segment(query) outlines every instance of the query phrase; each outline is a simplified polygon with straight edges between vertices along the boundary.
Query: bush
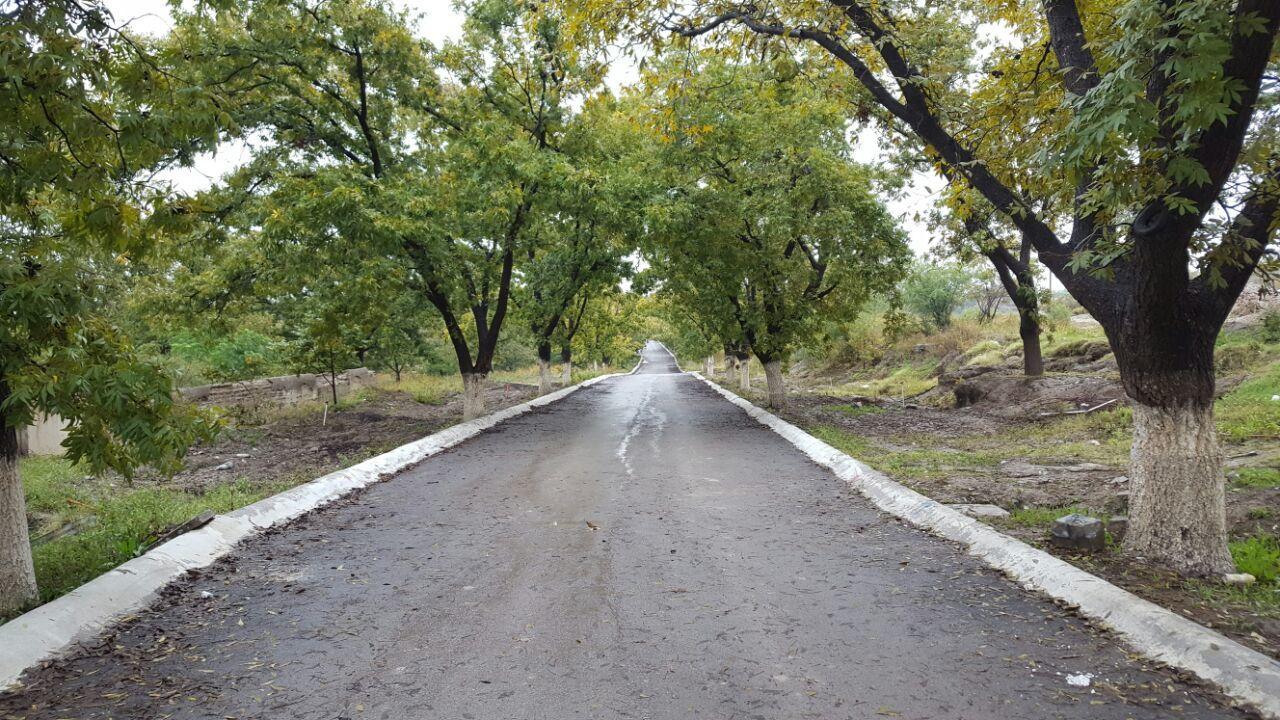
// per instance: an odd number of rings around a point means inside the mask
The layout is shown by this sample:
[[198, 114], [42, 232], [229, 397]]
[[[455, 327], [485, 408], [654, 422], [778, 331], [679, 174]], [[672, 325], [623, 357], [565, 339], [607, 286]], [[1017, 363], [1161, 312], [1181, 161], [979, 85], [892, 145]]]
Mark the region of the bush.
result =
[[1266, 312], [1263, 317], [1262, 326], [1262, 334], [1265, 341], [1269, 343], [1280, 343], [1280, 309], [1273, 309]]
[[906, 308], [929, 323], [935, 328], [944, 328], [950, 325], [952, 315], [968, 294], [971, 283], [971, 274], [956, 264], [945, 264], [931, 265], [923, 263], [916, 263], [902, 284], [902, 298]]
[[1274, 582], [1280, 574], [1280, 542], [1272, 535], [1257, 535], [1242, 540], [1230, 543], [1230, 550], [1240, 572], [1251, 574], [1262, 584], [1269, 584]]
[[1218, 349], [1215, 354], [1215, 365], [1219, 371], [1231, 371], [1244, 369], [1258, 362], [1263, 356], [1262, 346], [1255, 341], [1243, 344], [1228, 345]]

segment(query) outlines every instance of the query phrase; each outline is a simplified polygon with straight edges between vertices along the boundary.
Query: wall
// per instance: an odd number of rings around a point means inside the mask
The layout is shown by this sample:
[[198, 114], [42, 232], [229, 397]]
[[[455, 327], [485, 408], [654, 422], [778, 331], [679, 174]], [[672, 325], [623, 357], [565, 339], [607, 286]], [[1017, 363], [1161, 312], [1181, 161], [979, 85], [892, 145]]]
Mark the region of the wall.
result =
[[[273, 406], [287, 406], [307, 401], [324, 401], [330, 398], [330, 390], [326, 376], [313, 374], [301, 374], [185, 388], [178, 390], [182, 397], [203, 406], [238, 407]], [[339, 398], [352, 391], [372, 384], [375, 378], [373, 372], [365, 368], [356, 368], [340, 374], [337, 379], [337, 387]]]
[[60, 455], [64, 452], [62, 444], [67, 435], [64, 428], [66, 423], [58, 416], [39, 415], [34, 425], [18, 430], [19, 454], [46, 455]]

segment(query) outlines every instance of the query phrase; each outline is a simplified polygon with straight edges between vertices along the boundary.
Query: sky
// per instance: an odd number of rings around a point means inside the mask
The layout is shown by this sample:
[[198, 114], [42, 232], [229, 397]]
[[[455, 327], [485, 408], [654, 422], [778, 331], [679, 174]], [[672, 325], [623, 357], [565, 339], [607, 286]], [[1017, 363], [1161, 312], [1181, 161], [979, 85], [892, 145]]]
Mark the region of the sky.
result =
[[[908, 234], [911, 246], [916, 255], [923, 256], [929, 249], [933, 236], [927, 225], [914, 219], [916, 214], [922, 214], [930, 208], [945, 183], [933, 173], [915, 173], [901, 197], [890, 199], [886, 204]], [[242, 143], [227, 143], [215, 153], [197, 157], [193, 167], [173, 171], [167, 176], [182, 191], [195, 191], [208, 187], [222, 176], [250, 159], [250, 149]], [[453, 6], [453, 0], [394, 0], [400, 7], [420, 16], [416, 32], [436, 45], [461, 33], [463, 17]], [[167, 0], [103, 0], [116, 19], [137, 32], [158, 35], [166, 33], [172, 26]], [[880, 130], [866, 129], [858, 135], [854, 148], [854, 157], [863, 162], [873, 162], [880, 159]], [[611, 70], [611, 84], [636, 75], [635, 67], [628, 65]]]

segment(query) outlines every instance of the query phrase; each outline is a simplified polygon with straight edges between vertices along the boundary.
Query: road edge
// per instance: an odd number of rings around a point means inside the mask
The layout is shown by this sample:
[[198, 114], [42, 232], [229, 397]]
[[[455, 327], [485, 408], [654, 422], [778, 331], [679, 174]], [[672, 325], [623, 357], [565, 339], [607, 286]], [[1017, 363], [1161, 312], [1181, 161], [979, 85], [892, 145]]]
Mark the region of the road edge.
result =
[[205, 526], [179, 536], [87, 582], [71, 592], [0, 625], [0, 691], [14, 688], [26, 670], [60, 655], [80, 641], [96, 635], [149, 604], [156, 593], [191, 570], [207, 566], [231, 552], [239, 542], [297, 518], [360, 489], [393, 476], [438, 453], [455, 446], [503, 422], [559, 400], [583, 388], [626, 373], [605, 374], [479, 418], [454, 425], [344, 469], [339, 470], [215, 518]]
[[1022, 585], [1075, 608], [1079, 613], [1119, 636], [1131, 649], [1161, 663], [1185, 670], [1216, 686], [1234, 700], [1274, 720], [1280, 720], [1280, 663], [1204, 626], [1139, 597], [1107, 581], [999, 531], [904, 486], [797, 427], [760, 408], [696, 372], [689, 372], [753, 418], [790, 442], [817, 463], [828, 468], [882, 510], [941, 537], [965, 545], [968, 552]]

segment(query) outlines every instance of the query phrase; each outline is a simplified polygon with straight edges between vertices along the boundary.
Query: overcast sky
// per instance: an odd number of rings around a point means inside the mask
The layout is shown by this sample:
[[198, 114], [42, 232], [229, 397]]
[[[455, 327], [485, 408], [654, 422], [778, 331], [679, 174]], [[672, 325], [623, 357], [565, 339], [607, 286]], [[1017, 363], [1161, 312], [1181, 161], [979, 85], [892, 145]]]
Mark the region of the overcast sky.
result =
[[[917, 173], [903, 198], [890, 201], [888, 206], [909, 233], [912, 248], [917, 255], [923, 255], [929, 248], [931, 235], [924, 224], [915, 221], [914, 215], [928, 211], [943, 183], [935, 174]], [[453, 8], [453, 0], [394, 0], [398, 5], [421, 17], [418, 21], [417, 33], [436, 44], [460, 34], [463, 16]], [[227, 144], [215, 154], [197, 158], [195, 167], [170, 174], [173, 181], [180, 189], [191, 191], [207, 187], [225, 173], [248, 160], [249, 150], [241, 144]], [[104, 0], [119, 22], [127, 22], [134, 31], [162, 36], [172, 27], [167, 0]], [[856, 157], [866, 163], [879, 158], [877, 132], [865, 131], [859, 135], [855, 150]], [[633, 67], [622, 67], [611, 72], [611, 79], [635, 77]]]

